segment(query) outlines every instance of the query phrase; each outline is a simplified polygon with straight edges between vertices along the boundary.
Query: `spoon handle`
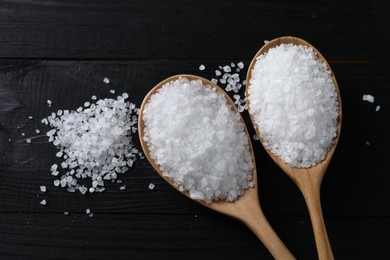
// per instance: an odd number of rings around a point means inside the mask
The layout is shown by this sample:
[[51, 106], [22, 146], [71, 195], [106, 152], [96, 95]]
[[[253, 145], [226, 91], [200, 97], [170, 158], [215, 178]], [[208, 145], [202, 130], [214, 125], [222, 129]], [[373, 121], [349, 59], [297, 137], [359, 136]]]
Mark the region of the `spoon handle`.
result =
[[275, 259], [281, 259], [285, 260], [296, 259], [289, 250], [284, 244], [272, 228], [263, 213], [260, 209], [254, 210], [253, 209], [247, 213], [243, 220], [244, 224], [246, 224], [255, 234], [259, 238]]
[[334, 258], [332, 250], [327, 233], [323, 217], [320, 199], [320, 184], [312, 184], [313, 185], [308, 185], [303, 189], [301, 189], [307, 205], [312, 224], [315, 239], [317, 250], [318, 256], [320, 260], [333, 260]]

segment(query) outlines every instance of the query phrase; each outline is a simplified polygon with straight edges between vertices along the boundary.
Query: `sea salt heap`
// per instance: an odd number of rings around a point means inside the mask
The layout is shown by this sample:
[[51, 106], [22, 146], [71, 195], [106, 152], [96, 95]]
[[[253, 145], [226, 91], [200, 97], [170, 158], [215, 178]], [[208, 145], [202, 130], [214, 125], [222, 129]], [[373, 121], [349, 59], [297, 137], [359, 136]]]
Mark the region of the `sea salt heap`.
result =
[[189, 80], [185, 77], [178, 80], [169, 82], [160, 88], [156, 94], [152, 95], [145, 107], [143, 117], [145, 125], [144, 134], [144, 141], [146, 141], [152, 157], [160, 167], [164, 175], [171, 179], [182, 191], [189, 191], [191, 198], [209, 203], [213, 200], [221, 200], [234, 201], [249, 187], [253, 186], [252, 177], [253, 162], [249, 149], [248, 139], [238, 113], [234, 112], [223, 94], [219, 92], [214, 88], [205, 85], [199, 80]]
[[61, 110], [42, 120], [42, 123], [48, 124], [53, 128], [46, 133], [50, 140], [60, 151], [55, 155], [63, 160], [60, 164], [60, 168], [56, 163], [51, 166], [52, 175], [56, 176], [61, 172], [65, 172], [60, 178], [54, 181], [54, 186], [60, 186], [70, 192], [78, 191], [84, 195], [89, 189], [89, 193], [105, 191], [104, 185], [105, 181], [110, 181], [114, 182], [117, 178], [118, 174], [123, 174], [131, 167], [136, 159], [136, 156], [140, 154], [133, 144], [131, 135], [136, 132], [137, 116], [139, 109], [133, 104], [125, 100], [129, 95], [125, 93], [115, 99], [100, 99], [95, 103], [85, 102], [84, 107], [80, 107], [75, 111]]
[[292, 167], [298, 167], [303, 168], [313, 166], [324, 159], [328, 150], [333, 145], [333, 140], [337, 134], [338, 103], [336, 89], [330, 73], [325, 64], [317, 58], [314, 52], [311, 48], [289, 44], [283, 44], [269, 50], [266, 54], [259, 56], [252, 71], [252, 77], [249, 83], [249, 97], [250, 111], [252, 115], [264, 142], [265, 147]]

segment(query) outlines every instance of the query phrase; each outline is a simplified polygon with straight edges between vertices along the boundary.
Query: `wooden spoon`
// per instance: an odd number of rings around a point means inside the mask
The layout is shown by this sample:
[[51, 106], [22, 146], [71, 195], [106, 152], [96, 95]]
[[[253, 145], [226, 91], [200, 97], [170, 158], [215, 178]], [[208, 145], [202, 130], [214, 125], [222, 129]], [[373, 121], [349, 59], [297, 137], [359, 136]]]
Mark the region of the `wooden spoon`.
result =
[[[208, 204], [202, 201], [196, 200], [195, 201], [209, 208], [239, 220], [249, 227], [263, 243], [273, 256], [277, 259], [295, 259], [294, 257], [280, 239], [269, 224], [260, 207], [257, 188], [257, 175], [253, 150], [247, 129], [242, 118], [241, 119], [249, 143], [253, 164], [254, 164], [253, 179], [254, 187], [246, 190], [244, 195], [240, 197], [234, 202], [220, 201], [213, 201], [212, 203]], [[143, 151], [149, 161], [153, 167], [161, 177], [177, 190], [180, 191], [178, 188], [168, 177], [164, 176], [160, 168], [152, 158], [147, 143], [143, 140], [144, 130], [143, 111], [151, 96], [155, 93], [168, 82], [178, 80], [180, 76], [187, 78], [190, 80], [201, 80], [203, 84], [212, 86], [218, 91], [223, 93], [234, 111], [238, 111], [234, 103], [226, 93], [215, 84], [206, 79], [196, 76], [183, 74], [170, 77], [157, 84], [146, 96], [143, 101], [140, 109], [138, 127], [139, 137]], [[190, 198], [189, 192], [184, 191], [181, 193]]]
[[[293, 168], [289, 166], [273, 154], [267, 149], [266, 150], [271, 157], [287, 175], [291, 178], [301, 191], [307, 204], [314, 232], [319, 259], [334, 259], [334, 258], [326, 230], [323, 218], [320, 199], [320, 188], [323, 177], [334, 152], [340, 135], [341, 127], [342, 115], [341, 98], [337, 82], [329, 65], [323, 56], [309, 43], [299, 38], [289, 36], [275, 39], [263, 46], [254, 57], [248, 69], [247, 76], [247, 83], [246, 98], [249, 112], [250, 110], [250, 104], [248, 98], [248, 90], [252, 76], [252, 70], [256, 62], [256, 58], [265, 53], [271, 48], [273, 48], [281, 44], [290, 44], [306, 46], [311, 48], [315, 51], [317, 58], [324, 62], [330, 72], [337, 91], [339, 108], [339, 115], [337, 123], [337, 136], [334, 141], [334, 144], [328, 152], [324, 160], [309, 168]], [[250, 112], [251, 120], [255, 128], [257, 134], [262, 144], [261, 134], [255, 122], [253, 117]]]

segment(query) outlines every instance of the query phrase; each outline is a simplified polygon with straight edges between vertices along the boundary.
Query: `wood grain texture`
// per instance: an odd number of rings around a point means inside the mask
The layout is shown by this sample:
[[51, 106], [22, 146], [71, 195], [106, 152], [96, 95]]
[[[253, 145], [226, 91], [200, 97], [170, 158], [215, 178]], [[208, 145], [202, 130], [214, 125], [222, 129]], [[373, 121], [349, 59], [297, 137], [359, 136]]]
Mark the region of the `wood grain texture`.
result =
[[[0, 111], [1, 133], [2, 138], [0, 144], [6, 155], [1, 159], [0, 212], [47, 212], [82, 211], [88, 206], [100, 212], [195, 214], [206, 210], [178, 194], [162, 181], [145, 160], [138, 161], [135, 167], [122, 177], [128, 188], [120, 192], [116, 184], [104, 194], [95, 194], [86, 198], [77, 194], [70, 194], [60, 189], [52, 187], [53, 178], [49, 172], [50, 165], [58, 161], [55, 156], [55, 148], [47, 142], [44, 136], [32, 139], [32, 144], [28, 145], [20, 133], [25, 132], [27, 137], [35, 136], [34, 129], [39, 128], [43, 133], [49, 129], [40, 123], [40, 119], [59, 109], [75, 109], [94, 94], [103, 97], [113, 96], [108, 92], [111, 88], [116, 89], [117, 93], [130, 92], [131, 100], [139, 106], [143, 98], [149, 90], [164, 78], [181, 71], [211, 78], [217, 66], [228, 62], [207, 62], [205, 71], [198, 71], [199, 63], [161, 61], [157, 62], [139, 61], [119, 62], [25, 61], [3, 60], [0, 64], [1, 91], [16, 100], [22, 106], [12, 111]], [[338, 79], [344, 106], [344, 121], [342, 133], [339, 143], [322, 185], [322, 200], [325, 216], [362, 216], [371, 217], [380, 216], [385, 217], [390, 215], [390, 208], [385, 199], [388, 195], [387, 184], [390, 180], [386, 170], [386, 159], [390, 155], [388, 149], [389, 141], [387, 137], [390, 127], [384, 118], [388, 118], [390, 99], [388, 84], [390, 80], [390, 66], [385, 64], [331, 64]], [[297, 216], [308, 214], [298, 190], [276, 165], [272, 161], [258, 142], [253, 142], [258, 170], [259, 189], [261, 201], [265, 214]], [[372, 104], [362, 101], [362, 96], [365, 92], [376, 96], [376, 103]], [[244, 116], [250, 135], [255, 134], [246, 112]], [[46, 185], [49, 189], [47, 195], [39, 194], [39, 185]], [[48, 196], [48, 207], [39, 206], [39, 201]], [[156, 189], [150, 192], [147, 187], [151, 181], [156, 184]], [[106, 75], [112, 81], [108, 86], [102, 80]], [[49, 108], [46, 103], [47, 98], [53, 100], [53, 107]], [[381, 111], [375, 112], [375, 104], [381, 105]], [[28, 120], [28, 115], [34, 115], [34, 120]], [[365, 145], [365, 141], [370, 141], [370, 146]]]
[[[121, 178], [127, 186], [126, 190], [120, 192], [119, 185], [110, 185], [104, 193], [85, 196], [69, 193], [52, 185], [54, 179], [48, 169], [53, 162], [58, 162], [54, 155], [56, 150], [43, 135], [35, 137], [34, 129], [39, 128], [43, 133], [49, 129], [39, 123], [40, 119], [59, 109], [75, 109], [94, 94], [100, 97], [110, 97], [109, 89], [116, 89], [117, 93], [128, 92], [131, 100], [139, 106], [146, 93], [161, 80], [173, 74], [184, 72], [211, 78], [219, 65], [226, 65], [231, 61], [205, 62], [206, 71], [198, 71], [198, 61], [81, 61], [8, 60], [0, 60], [0, 146], [2, 153], [0, 160], [0, 255], [2, 259], [58, 258], [70, 259], [76, 255], [87, 258], [102, 257], [145, 259], [181, 259], [216, 258], [237, 259], [254, 257], [269, 258], [269, 253], [251, 232], [238, 222], [217, 214], [189, 200], [177, 192], [158, 176], [146, 160], [139, 160], [133, 168]], [[389, 175], [386, 170], [387, 166], [390, 127], [385, 119], [389, 117], [390, 95], [388, 88], [390, 80], [390, 65], [381, 63], [359, 64], [331, 63], [339, 84], [343, 103], [343, 128], [339, 143], [322, 185], [322, 204], [330, 240], [336, 258], [347, 259], [361, 259], [380, 258], [390, 254], [386, 241], [390, 233], [388, 194]], [[262, 208], [272, 226], [294, 255], [300, 259], [312, 259], [316, 257], [315, 243], [305, 203], [298, 190], [270, 158], [258, 142], [253, 142], [258, 172], [258, 182]], [[362, 101], [362, 94], [371, 94], [375, 96], [375, 104]], [[248, 114], [243, 113], [250, 135], [254, 134]], [[87, 207], [95, 214], [94, 218], [87, 217], [84, 212]], [[26, 144], [22, 132], [29, 137], [33, 136], [31, 145]], [[47, 194], [39, 193], [39, 185], [47, 185]], [[151, 182], [157, 185], [152, 192], [147, 187]], [[38, 203], [44, 198], [49, 203], [44, 207]], [[47, 107], [46, 99], [53, 100], [53, 107]], [[102, 81], [107, 76], [111, 82], [108, 86]], [[382, 110], [375, 112], [375, 105], [380, 105]], [[69, 211], [70, 216], [64, 216], [63, 211]], [[33, 121], [28, 119], [28, 115], [34, 115]]]
[[[132, 169], [121, 177], [127, 189], [120, 191], [118, 185], [110, 185], [104, 193], [85, 196], [69, 193], [52, 185], [54, 179], [49, 172], [50, 165], [58, 160], [55, 156], [55, 149], [43, 135], [48, 129], [40, 123], [40, 119], [59, 109], [75, 109], [94, 94], [100, 97], [111, 97], [109, 89], [116, 89], [117, 93], [128, 92], [131, 100], [139, 106], [150, 89], [163, 79], [176, 74], [188, 73], [211, 79], [218, 66], [243, 60], [246, 66], [264, 41], [285, 35], [301, 37], [314, 45], [329, 61], [338, 81], [343, 102], [343, 123], [341, 137], [322, 184], [322, 204], [329, 237], [336, 259], [385, 259], [389, 257], [390, 211], [388, 185], [390, 181], [387, 164], [389, 160], [390, 72], [390, 53], [386, 39], [390, 25], [390, 2], [385, 0], [371, 1], [272, 1], [173, 0], [167, 1], [137, 0], [99, 0], [91, 1], [69, 0], [2, 0], [0, 7], [0, 259], [247, 259], [271, 259], [269, 252], [244, 225], [201, 206], [178, 193], [157, 175], [146, 160], [139, 160]], [[270, 158], [259, 142], [254, 142], [261, 205], [272, 227], [298, 259], [316, 259], [314, 237], [304, 200], [298, 189]], [[255, 134], [246, 111], [243, 116], [251, 136]], [[362, 101], [362, 94], [375, 95], [375, 104]], [[95, 215], [92, 219], [85, 214], [85, 208], [90, 208]], [[44, 195], [39, 190], [39, 185], [46, 185], [48, 190]], [[46, 99], [53, 99], [53, 107], [47, 107]], [[105, 76], [112, 80], [109, 85], [102, 83]], [[49, 203], [44, 207], [38, 203], [44, 198]], [[199, 64], [206, 64], [206, 70], [198, 71]], [[153, 191], [148, 189], [149, 182], [157, 185]], [[32, 137], [32, 144], [26, 144], [26, 137]], [[34, 131], [38, 127], [42, 134], [37, 136]], [[381, 105], [380, 111], [375, 112], [375, 105]], [[243, 79], [246, 73], [245, 69], [240, 74]]]
[[[104, 259], [197, 259], [201, 258], [210, 259], [270, 259], [270, 255], [253, 234], [240, 223], [228, 218], [222, 218], [218, 215], [180, 215], [136, 214], [96, 214], [91, 218], [84, 214], [75, 214], [37, 213], [22, 214], [16, 213], [1, 213], [0, 218], [0, 254], [3, 259]], [[378, 241], [387, 241], [390, 230], [390, 221], [385, 218], [329, 218], [328, 229], [333, 233], [338, 234], [331, 237], [336, 258], [347, 259], [377, 259], [390, 254], [390, 250], [386, 243], [378, 243]], [[316, 259], [316, 253], [309, 219], [304, 217], [275, 217], [272, 224], [279, 227], [277, 231], [284, 239], [298, 259]]]
[[134, 1], [112, 0], [83, 1], [73, 0], [39, 0], [35, 1], [17, 0], [0, 1], [0, 57], [33, 58], [98, 59], [104, 58], [117, 59], [131, 58], [220, 59], [250, 59], [262, 44], [264, 40], [271, 39], [285, 35], [292, 35], [303, 38], [312, 43], [331, 60], [389, 60], [390, 54], [389, 48], [383, 48], [383, 39], [388, 33], [390, 22], [388, 15], [390, 3], [384, 0], [374, 1], [328, 1], [324, 3], [320, 1], [279, 1], [275, 2], [251, 0], [238, 3], [234, 1], [181, 1], [177, 0], [165, 1], [138, 0]]

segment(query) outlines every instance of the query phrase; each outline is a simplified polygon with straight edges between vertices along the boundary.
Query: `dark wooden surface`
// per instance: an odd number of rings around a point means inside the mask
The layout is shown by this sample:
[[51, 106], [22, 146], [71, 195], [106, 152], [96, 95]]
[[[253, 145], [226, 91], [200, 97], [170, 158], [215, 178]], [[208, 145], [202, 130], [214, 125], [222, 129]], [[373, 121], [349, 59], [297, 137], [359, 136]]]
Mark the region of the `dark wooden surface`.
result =
[[[390, 3], [386, 1], [346, 1], [342, 2], [298, 1], [277, 1], [273, 3], [262, 1], [84, 1], [48, 0], [44, 1], [0, 1], [0, 259], [270, 259], [269, 253], [253, 234], [241, 223], [210, 211], [182, 196], [162, 180], [145, 160], [139, 160], [122, 179], [127, 189], [119, 191], [119, 185], [110, 185], [104, 193], [84, 196], [69, 193], [52, 185], [54, 178], [49, 171], [50, 164], [59, 161], [55, 156], [55, 149], [43, 135], [35, 135], [34, 130], [38, 128], [44, 133], [48, 128], [40, 123], [40, 119], [59, 109], [75, 109], [94, 94], [100, 97], [111, 97], [110, 89], [129, 92], [131, 100], [139, 106], [145, 94], [156, 84], [168, 76], [181, 73], [189, 73], [211, 78], [217, 66], [243, 60], [246, 66], [265, 40], [285, 35], [301, 37], [316, 46], [329, 61], [339, 82], [343, 104], [343, 122], [341, 139], [322, 186], [322, 202], [328, 232], [336, 259], [385, 259], [390, 257], [390, 174], [387, 166], [390, 158], [389, 146], [390, 86], [390, 48], [387, 40], [390, 26]], [[316, 259], [316, 251], [310, 222], [302, 196], [294, 185], [271, 160], [258, 142], [254, 142], [262, 207], [274, 228], [292, 252], [300, 259]], [[363, 93], [375, 95], [375, 104], [361, 101]], [[48, 191], [44, 194], [39, 192], [39, 185], [47, 185]], [[27, 144], [21, 132], [32, 138], [32, 144]], [[89, 207], [95, 216], [91, 219], [84, 212]], [[206, 71], [198, 71], [199, 64], [206, 64]], [[112, 80], [109, 85], [103, 83], [104, 76]], [[45, 103], [48, 98], [54, 102], [51, 108]], [[157, 186], [152, 191], [147, 188], [151, 182]], [[244, 117], [253, 135], [246, 111]], [[43, 198], [49, 203], [45, 206], [38, 204]], [[375, 105], [381, 106], [381, 110], [375, 113]], [[245, 78], [246, 68], [240, 75]]]

